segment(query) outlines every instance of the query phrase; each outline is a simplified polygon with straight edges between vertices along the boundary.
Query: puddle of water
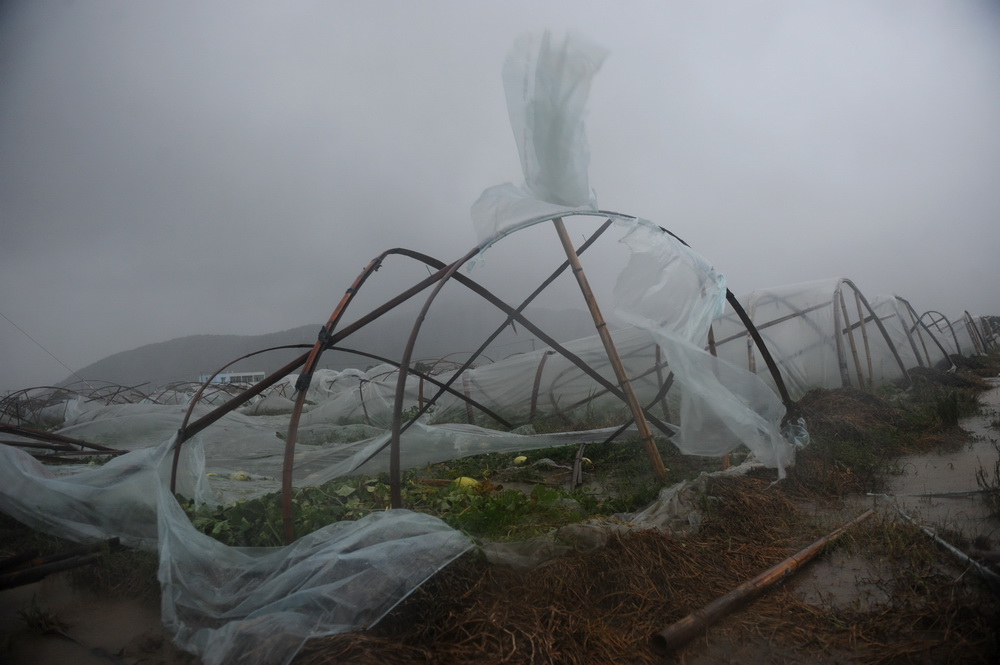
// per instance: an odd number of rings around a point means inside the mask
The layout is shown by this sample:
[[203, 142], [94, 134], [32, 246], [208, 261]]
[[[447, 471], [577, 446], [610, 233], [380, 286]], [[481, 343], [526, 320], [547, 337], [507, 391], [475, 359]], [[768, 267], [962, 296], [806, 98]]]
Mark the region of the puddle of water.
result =
[[826, 556], [813, 562], [796, 577], [795, 588], [797, 594], [807, 603], [844, 609], [848, 608], [865, 611], [889, 601], [888, 595], [876, 582], [892, 576], [885, 562], [876, 562], [837, 550]]
[[976, 472], [982, 468], [991, 473], [999, 454], [997, 446], [1000, 433], [989, 425], [995, 420], [1000, 403], [1000, 384], [994, 382], [995, 386], [980, 397], [984, 414], [960, 420], [961, 427], [973, 434], [973, 440], [955, 451], [908, 456], [899, 460], [902, 473], [891, 482], [890, 496], [882, 503], [895, 507], [929, 527], [961, 532], [969, 540], [979, 539], [982, 544], [993, 542], [993, 547], [1000, 546], [1000, 521], [990, 518], [988, 509], [978, 492], [980, 488], [976, 478]]
[[[889, 496], [874, 501], [876, 507], [892, 518], [902, 519], [896, 509], [933, 528], [960, 532], [980, 549], [1000, 549], [1000, 520], [989, 518], [988, 509], [978, 492], [976, 472], [981, 467], [991, 471], [999, 455], [996, 445], [1000, 433], [989, 425], [996, 420], [1000, 402], [1000, 382], [995, 382], [995, 387], [980, 396], [983, 414], [961, 420], [961, 426], [973, 434], [973, 440], [955, 451], [908, 456], [898, 460], [903, 473], [892, 480]], [[807, 602], [841, 608], [851, 607], [863, 610], [888, 599], [873, 581], [891, 577], [893, 572], [882, 564], [836, 550], [810, 563], [797, 575], [793, 583], [795, 592]], [[850, 518], [847, 511], [832, 516], [831, 529]], [[867, 498], [852, 504], [853, 508], [871, 507], [873, 499]]]

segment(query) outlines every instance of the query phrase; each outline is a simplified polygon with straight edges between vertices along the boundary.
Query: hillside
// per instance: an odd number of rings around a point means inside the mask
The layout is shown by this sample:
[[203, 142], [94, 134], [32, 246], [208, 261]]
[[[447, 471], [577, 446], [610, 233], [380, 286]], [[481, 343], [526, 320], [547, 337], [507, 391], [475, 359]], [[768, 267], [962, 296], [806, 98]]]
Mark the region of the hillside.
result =
[[[230, 361], [256, 351], [284, 345], [314, 343], [322, 324], [318, 322], [264, 335], [190, 335], [114, 354], [81, 369], [77, 373], [87, 380], [134, 386], [145, 384], [156, 387], [176, 382], [197, 380], [199, 375], [217, 370]], [[425, 321], [416, 349], [416, 359], [439, 358], [452, 354], [461, 361], [492, 332], [495, 320], [471, 314], [461, 303], [445, 307], [442, 313]], [[392, 312], [376, 325], [372, 325], [350, 338], [346, 347], [393, 359], [400, 357], [413, 323], [412, 312]], [[560, 342], [594, 334], [593, 324], [585, 310], [529, 309], [525, 313], [530, 319]], [[518, 327], [515, 333], [509, 326], [487, 350], [486, 355], [493, 360], [541, 346], [530, 333]], [[301, 354], [303, 350], [293, 349], [271, 352], [238, 362], [231, 369], [237, 371], [273, 371]], [[331, 351], [324, 354], [320, 366], [328, 368], [365, 367], [377, 364], [376, 360], [347, 353]], [[77, 379], [71, 376], [63, 385], [75, 383]]]

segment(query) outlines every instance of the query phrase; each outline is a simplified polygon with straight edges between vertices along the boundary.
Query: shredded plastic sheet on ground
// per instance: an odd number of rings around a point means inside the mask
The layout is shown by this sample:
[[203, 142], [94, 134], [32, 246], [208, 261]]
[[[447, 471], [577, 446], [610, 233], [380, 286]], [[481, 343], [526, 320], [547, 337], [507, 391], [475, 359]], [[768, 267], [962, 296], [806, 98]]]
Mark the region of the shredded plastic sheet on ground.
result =
[[308, 637], [333, 634], [372, 625], [429, 577], [473, 546], [467, 538], [435, 517], [403, 510], [376, 513], [358, 521], [332, 524], [281, 548], [232, 548], [196, 530], [167, 487], [172, 439], [156, 447], [136, 451], [114, 459], [106, 465], [65, 477], [55, 477], [25, 452], [0, 445], [0, 509], [39, 530], [73, 540], [86, 541], [118, 535], [126, 545], [159, 551], [163, 619], [180, 646], [199, 655], [207, 665], [238, 662], [287, 663]]

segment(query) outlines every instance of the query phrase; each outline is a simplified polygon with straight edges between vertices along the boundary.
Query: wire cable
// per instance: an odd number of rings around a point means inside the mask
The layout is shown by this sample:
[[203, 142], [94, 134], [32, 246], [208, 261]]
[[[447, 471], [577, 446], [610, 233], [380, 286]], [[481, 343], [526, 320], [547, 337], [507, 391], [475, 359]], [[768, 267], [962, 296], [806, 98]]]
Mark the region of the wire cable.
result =
[[0, 311], [0, 316], [13, 326], [69, 372], [73, 376], [92, 388], [91, 384], [78, 374], [61, 360], [53, 354], [41, 344], [4, 314]]

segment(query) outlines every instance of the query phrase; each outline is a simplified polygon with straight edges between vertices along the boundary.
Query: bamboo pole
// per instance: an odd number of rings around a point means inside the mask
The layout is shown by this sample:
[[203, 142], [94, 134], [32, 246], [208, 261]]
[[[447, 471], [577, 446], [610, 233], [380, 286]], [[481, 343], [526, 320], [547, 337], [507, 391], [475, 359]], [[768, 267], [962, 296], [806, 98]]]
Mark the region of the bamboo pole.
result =
[[[868, 373], [868, 385], [869, 389], [874, 389], [874, 373], [872, 356], [870, 343], [866, 325], [866, 317], [865, 317], [860, 293], [854, 289], [855, 300], [861, 328], [863, 341], [866, 357]], [[890, 347], [893, 346], [890, 340]], [[875, 316], [874, 311], [871, 315]]]
[[851, 384], [846, 356], [846, 351], [844, 347], [843, 332], [844, 323], [842, 320], [843, 316], [837, 302], [840, 297], [840, 284], [834, 292], [831, 304], [834, 322], [834, 337], [838, 359], [838, 365], [841, 376], [842, 383], [842, 387], [850, 387]]
[[865, 385], [863, 371], [861, 365], [856, 343], [849, 317], [844, 296], [842, 291], [838, 290], [839, 299], [844, 321], [844, 328], [841, 333], [846, 331], [853, 359], [858, 382], [858, 388], [864, 389]]
[[656, 447], [654, 439], [640, 404], [613, 341], [575, 249], [561, 218], [555, 218], [553, 221], [567, 257], [595, 324], [596, 328], [634, 419], [654, 473], [661, 481], [666, 478], [666, 469]]
[[815, 557], [825, 546], [838, 538], [850, 528], [862, 522], [875, 513], [871, 509], [794, 555], [775, 565], [751, 580], [744, 583], [702, 608], [692, 613], [654, 635], [651, 641], [651, 647], [658, 655], [665, 655], [684, 644], [710, 625], [753, 597], [761, 593], [775, 583], [796, 572], [801, 566]]

